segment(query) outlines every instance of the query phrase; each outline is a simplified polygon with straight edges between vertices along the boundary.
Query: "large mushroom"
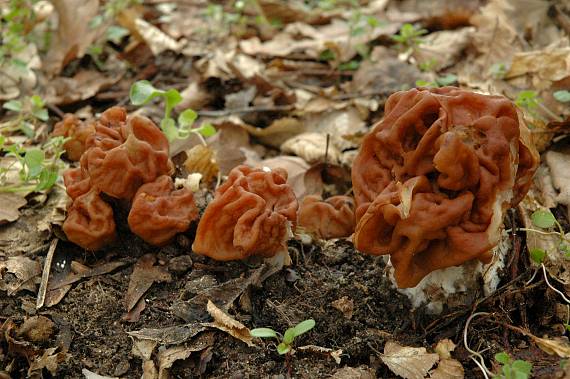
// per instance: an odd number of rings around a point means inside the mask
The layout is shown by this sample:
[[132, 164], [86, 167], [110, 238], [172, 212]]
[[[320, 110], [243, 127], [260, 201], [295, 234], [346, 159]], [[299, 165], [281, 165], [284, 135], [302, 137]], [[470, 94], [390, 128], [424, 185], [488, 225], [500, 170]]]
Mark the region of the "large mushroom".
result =
[[178, 233], [186, 231], [189, 227], [192, 221], [198, 217], [198, 210], [195, 205], [192, 192], [186, 188], [175, 190], [172, 178], [166, 175], [162, 175], [153, 182], [142, 185], [136, 193], [128, 218], [128, 223], [131, 231], [147, 242], [154, 245], [163, 245], [168, 242]]
[[354, 201], [352, 197], [339, 195], [330, 197], [324, 200], [319, 196], [315, 195], [308, 195], [302, 201], [299, 209], [298, 220], [298, 225], [304, 228], [306, 232], [314, 235], [319, 238], [325, 239], [347, 237], [351, 235], [354, 231], [355, 226]]
[[287, 174], [285, 170], [278, 169], [272, 170], [255, 169], [244, 165], [235, 168], [231, 171], [227, 181], [217, 189], [214, 200], [208, 205], [198, 225], [195, 240], [192, 247], [194, 252], [222, 261], [242, 259], [252, 255], [270, 257], [287, 250], [286, 242], [290, 234], [290, 230], [296, 220], [298, 204], [292, 188], [287, 184]]
[[69, 138], [63, 146], [66, 152], [67, 158], [73, 161], [79, 161], [79, 160], [86, 149], [86, 140], [95, 133], [95, 125], [92, 123], [83, 122], [73, 114], [66, 114], [63, 119], [63, 120], [55, 124], [52, 136], [60, 136]]
[[365, 138], [353, 165], [352, 178], [357, 209], [356, 214], [357, 224], [354, 239], [355, 247], [363, 252], [375, 255], [389, 254], [397, 285], [401, 288], [414, 287], [427, 275], [435, 270], [459, 265], [472, 260], [488, 263], [492, 257], [492, 249], [498, 244], [505, 211], [519, 202], [527, 192], [538, 161], [538, 155], [530, 140], [529, 132], [513, 103], [504, 97], [482, 95], [452, 87], [435, 89], [413, 89], [393, 94], [386, 103], [385, 116]]

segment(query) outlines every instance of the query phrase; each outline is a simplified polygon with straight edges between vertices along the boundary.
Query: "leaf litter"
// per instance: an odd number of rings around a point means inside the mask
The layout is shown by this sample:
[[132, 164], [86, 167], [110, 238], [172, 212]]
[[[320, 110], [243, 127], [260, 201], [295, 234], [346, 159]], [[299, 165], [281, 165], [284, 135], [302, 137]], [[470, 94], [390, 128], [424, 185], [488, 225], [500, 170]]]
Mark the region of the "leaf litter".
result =
[[[239, 164], [286, 169], [296, 196], [350, 194], [350, 167], [364, 134], [381, 118], [386, 96], [395, 91], [451, 77], [460, 85], [482, 92], [503, 94], [514, 100], [524, 90], [536, 92], [538, 109], [522, 109], [543, 155], [543, 165], [531, 193], [513, 217], [514, 265], [503, 273], [504, 289], [497, 296], [481, 300], [480, 306], [497, 308], [523, 329], [506, 328], [517, 343], [505, 345], [502, 333], [479, 330], [470, 337], [492, 350], [482, 352], [489, 361], [498, 348], [534, 362], [536, 376], [559, 365], [551, 356], [568, 358], [567, 343], [559, 329], [568, 323], [567, 316], [547, 312], [567, 305], [551, 288], [568, 292], [570, 270], [558, 235], [532, 224], [532, 212], [549, 209], [568, 233], [567, 154], [565, 143], [570, 108], [551, 93], [568, 88], [570, 9], [562, 1], [520, 0], [492, 0], [488, 2], [461, 2], [365, 1], [354, 7], [348, 2], [257, 1], [198, 4], [171, 4], [92, 1], [79, 9], [72, 0], [61, 0], [37, 10], [38, 18], [25, 27], [47, 29], [53, 36], [49, 49], [38, 39], [29, 38], [13, 57], [23, 62], [20, 68], [1, 60], [0, 98], [7, 100], [38, 92], [48, 105], [51, 119], [40, 124], [34, 140], [10, 131], [9, 140], [35, 146], [64, 112], [81, 113], [86, 102], [96, 114], [111, 104], [126, 104], [129, 85], [136, 79], [148, 79], [161, 88], [176, 88], [183, 93], [184, 104], [197, 110], [199, 126], [209, 121], [219, 132], [204, 144], [194, 136], [171, 144], [180, 182], [188, 183], [205, 206], [222, 177]], [[282, 261], [269, 267], [258, 262], [215, 264], [191, 253], [192, 232], [179, 236], [174, 244], [153, 250], [128, 234], [109, 250], [93, 254], [68, 243], [61, 230], [67, 199], [60, 184], [47, 194], [0, 192], [0, 291], [0, 319], [5, 330], [25, 330], [26, 318], [50, 316], [60, 339], [75, 340], [70, 350], [46, 344], [41, 350], [11, 337], [0, 337], [0, 362], [5, 363], [6, 346], [34, 356], [33, 361], [8, 368], [30, 376], [44, 369], [55, 375], [98, 377], [144, 376], [150, 378], [201, 375], [225, 377], [234, 372], [257, 375], [288, 374], [313, 377], [408, 377], [457, 378], [473, 376], [478, 369], [463, 350], [450, 341], [466, 310], [450, 310], [443, 320], [450, 330], [429, 327], [435, 320], [423, 314], [410, 314], [404, 299], [381, 282], [383, 262], [356, 254], [348, 241], [309, 242], [289, 241], [296, 279], [288, 281], [278, 272]], [[254, 352], [248, 328], [268, 324], [284, 330], [310, 316], [318, 320], [316, 330], [301, 348], [289, 368], [273, 352]], [[428, 30], [414, 49], [406, 50], [391, 38], [409, 23]], [[544, 278], [521, 284], [540, 270], [528, 257], [528, 250], [545, 250]], [[17, 182], [19, 169], [2, 154], [0, 167], [12, 164], [12, 181]], [[144, 109], [152, 118], [161, 113], [155, 103]], [[43, 299], [42, 316], [31, 315], [39, 298]], [[527, 311], [550, 324], [544, 327], [527, 317]], [[543, 350], [527, 355], [527, 342]], [[378, 353], [381, 364], [369, 355], [384, 346], [384, 354]], [[183, 254], [189, 254], [190, 262], [174, 263]], [[61, 239], [52, 253], [49, 246], [56, 236]], [[190, 184], [188, 175], [197, 172], [202, 176]], [[121, 361], [112, 367], [107, 363], [112, 355]], [[129, 364], [131, 356], [139, 357], [143, 364]], [[122, 206], [114, 203], [120, 225]], [[82, 297], [98, 310], [84, 308]], [[438, 340], [434, 354], [425, 349]], [[131, 336], [133, 352], [125, 345]], [[253, 362], [244, 367], [235, 362], [246, 361]]]

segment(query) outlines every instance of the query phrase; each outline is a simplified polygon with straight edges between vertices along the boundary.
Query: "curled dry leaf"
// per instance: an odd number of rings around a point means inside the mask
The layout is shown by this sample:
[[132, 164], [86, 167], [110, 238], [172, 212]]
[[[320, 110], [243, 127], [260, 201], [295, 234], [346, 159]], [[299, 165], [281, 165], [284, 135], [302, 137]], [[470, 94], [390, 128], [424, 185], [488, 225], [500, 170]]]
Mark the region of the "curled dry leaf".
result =
[[343, 352], [341, 349], [335, 350], [315, 345], [306, 345], [296, 348], [296, 351], [301, 352], [324, 355], [329, 356], [337, 363], [335, 364], [341, 364], [341, 357]]
[[440, 360], [438, 354], [428, 353], [425, 348], [418, 348], [402, 346], [395, 342], [389, 341], [385, 344], [384, 354], [380, 355], [380, 359], [389, 367], [392, 372], [406, 379], [424, 379], [429, 370]]
[[214, 318], [214, 322], [206, 324], [223, 331], [240, 340], [250, 346], [254, 346], [253, 339], [248, 328], [244, 325], [230, 316], [215, 305], [212, 301], [208, 300], [207, 307], [208, 313]]
[[346, 319], [351, 319], [353, 314], [354, 308], [354, 301], [347, 296], [345, 296], [341, 298], [332, 302], [331, 305], [336, 309], [340, 311]]
[[291, 138], [284, 142], [281, 146], [281, 150], [285, 153], [293, 154], [298, 156], [310, 163], [321, 162], [326, 160], [327, 162], [338, 163], [340, 156], [340, 151], [329, 140], [328, 147], [327, 144], [327, 135], [320, 133], [306, 132]]
[[570, 344], [567, 337], [559, 337], [551, 339], [547, 338], [542, 338], [531, 335], [532, 340], [537, 344], [540, 349], [551, 355], [556, 355], [561, 358], [570, 358]]
[[556, 48], [548, 47], [543, 50], [525, 52], [521, 52], [514, 54], [510, 68], [505, 77], [508, 79], [527, 75], [531, 77], [532, 87], [538, 89], [549, 89], [553, 82], [559, 81], [570, 76], [570, 47]]
[[46, 83], [46, 89], [43, 97], [47, 103], [58, 105], [65, 105], [88, 99], [94, 96], [101, 91], [110, 87], [119, 81], [123, 74], [122, 72], [107, 72], [103, 73], [93, 70], [84, 70], [79, 72], [72, 77], [68, 77], [60, 76]]
[[112, 377], [101, 375], [100, 375], [85, 368], [82, 369], [82, 374], [83, 374], [85, 379], [119, 379], [119, 377]]
[[204, 333], [188, 344], [177, 346], [160, 351], [158, 355], [159, 374], [158, 379], [165, 379], [169, 378], [168, 371], [172, 366], [175, 361], [187, 359], [192, 354], [190, 353], [201, 351], [213, 345], [214, 343], [214, 336], [210, 333]]
[[0, 225], [14, 221], [18, 219], [19, 215], [19, 208], [23, 207], [27, 202], [25, 198], [17, 194], [13, 193], [0, 193]]
[[62, 351], [56, 352], [58, 349], [58, 347], [52, 347], [45, 350], [41, 356], [37, 357], [31, 362], [28, 371], [29, 378], [33, 376], [32, 372], [40, 371], [45, 368], [54, 376], [57, 374], [59, 364], [65, 361], [68, 357], [66, 353]]
[[454, 65], [461, 56], [462, 52], [467, 48], [475, 31], [475, 27], [466, 27], [464, 28], [449, 30], [444, 30], [431, 33], [423, 38], [423, 42], [414, 52], [414, 57], [420, 62], [435, 62], [431, 69], [435, 71]]
[[132, 35], [140, 36], [150, 49], [155, 56], [165, 51], [170, 50], [176, 52], [180, 52], [185, 45], [185, 41], [177, 41], [155, 26], [144, 20], [139, 18], [137, 18], [134, 22], [135, 33]]
[[[559, 193], [555, 200], [560, 204], [570, 206], [570, 173], [568, 170], [570, 163], [570, 154], [551, 150], [545, 153], [545, 161], [548, 166], [554, 187], [559, 191]], [[568, 218], [570, 221], [570, 216]]]
[[8, 257], [5, 261], [0, 261], [0, 290], [7, 291], [8, 295], [11, 296], [21, 290], [26, 290], [35, 291], [35, 287], [34, 278], [38, 277], [41, 273], [41, 266], [39, 262], [23, 256]]
[[208, 146], [200, 144], [195, 146], [186, 152], [187, 158], [184, 163], [184, 166], [189, 173], [198, 173], [202, 175], [202, 181], [205, 183], [209, 183], [217, 176], [220, 171], [220, 168], [216, 160], [214, 151]]
[[464, 379], [464, 369], [460, 362], [451, 358], [451, 352], [455, 349], [456, 345], [450, 339], [444, 339], [438, 342], [434, 349], [441, 359], [436, 369], [430, 372], [430, 378], [435, 379]]

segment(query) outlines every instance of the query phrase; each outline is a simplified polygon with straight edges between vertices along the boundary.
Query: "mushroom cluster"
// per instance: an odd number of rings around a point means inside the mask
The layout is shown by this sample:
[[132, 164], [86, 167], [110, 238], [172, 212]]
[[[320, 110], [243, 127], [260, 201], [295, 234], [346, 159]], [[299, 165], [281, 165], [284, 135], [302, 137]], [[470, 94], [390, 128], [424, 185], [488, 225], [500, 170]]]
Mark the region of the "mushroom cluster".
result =
[[352, 197], [339, 195], [330, 197], [323, 201], [321, 197], [316, 195], [308, 195], [303, 200], [300, 207], [298, 218], [298, 224], [305, 229], [305, 231], [319, 238], [324, 239], [347, 237], [353, 234], [355, 226], [354, 201]]
[[[84, 142], [79, 167], [68, 170], [63, 174], [67, 192], [73, 201], [68, 210], [68, 215], [63, 225], [63, 229], [69, 240], [87, 249], [95, 250], [112, 241], [115, 235], [115, 225], [112, 208], [103, 198], [103, 194], [113, 198], [130, 201], [134, 198], [129, 218], [129, 223], [133, 232], [148, 242], [154, 244], [164, 244], [178, 232], [186, 230], [192, 220], [198, 216], [191, 191], [186, 189], [175, 190], [170, 176], [175, 168], [169, 158], [169, 145], [165, 136], [151, 120], [140, 116], [127, 117], [126, 111], [119, 107], [112, 107], [103, 113], [98, 121], [94, 124], [90, 134], [80, 139]], [[75, 140], [76, 134], [73, 134], [71, 140], [77, 142], [69, 146], [74, 147], [81, 144]], [[75, 124], [75, 130], [81, 130], [81, 126]], [[79, 150], [73, 150], [73, 156]]]
[[356, 226], [354, 241], [356, 248], [363, 252], [375, 255], [389, 254], [399, 288], [414, 287], [429, 273], [438, 269], [460, 265], [469, 260], [490, 261], [492, 248], [498, 244], [504, 212], [519, 202], [527, 192], [538, 161], [538, 155], [530, 140], [530, 134], [513, 103], [504, 97], [482, 95], [452, 87], [434, 89], [413, 89], [392, 94], [386, 103], [385, 116], [365, 138], [353, 165], [352, 178], [356, 204]]

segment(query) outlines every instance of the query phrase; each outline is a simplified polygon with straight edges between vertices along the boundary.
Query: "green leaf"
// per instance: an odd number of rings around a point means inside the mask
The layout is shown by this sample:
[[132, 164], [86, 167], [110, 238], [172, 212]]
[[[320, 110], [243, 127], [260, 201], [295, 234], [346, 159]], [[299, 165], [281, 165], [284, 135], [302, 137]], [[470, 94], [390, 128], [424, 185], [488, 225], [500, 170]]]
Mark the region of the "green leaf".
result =
[[30, 97], [30, 102], [31, 100], [32, 107], [39, 109], [44, 107], [45, 105], [45, 104], [41, 97], [37, 95], [34, 95]]
[[526, 374], [527, 376], [530, 375], [532, 368], [532, 364], [529, 362], [522, 360], [516, 360], [512, 363], [511, 367], [516, 371], [520, 373]]
[[3, 108], [6, 109], [17, 112], [21, 112], [22, 110], [22, 102], [18, 100], [10, 100], [3, 104]]
[[265, 338], [278, 338], [277, 332], [272, 329], [268, 328], [258, 328], [250, 330], [250, 335], [254, 337]]
[[119, 44], [123, 38], [130, 34], [129, 33], [128, 29], [119, 26], [113, 25], [109, 26], [106, 32], [107, 39], [112, 42], [116, 44]]
[[191, 126], [194, 123], [198, 116], [196, 112], [191, 109], [187, 109], [181, 113], [180, 114], [178, 118], [178, 123], [180, 126], [187, 127]]
[[164, 94], [164, 91], [159, 90], [152, 86], [150, 82], [145, 80], [134, 82], [134, 84], [131, 87], [129, 95], [131, 101], [133, 105], [143, 105], [147, 103], [156, 97]]
[[38, 119], [42, 121], [47, 121], [49, 118], [48, 111], [45, 109], [37, 109], [32, 111], [32, 115]]
[[178, 136], [178, 128], [176, 127], [174, 119], [170, 118], [166, 118], [161, 121], [161, 128], [163, 132], [166, 136], [169, 141], [171, 142], [175, 140]]
[[39, 177], [39, 181], [36, 187], [35, 191], [42, 191], [50, 189], [54, 185], [58, 178], [58, 171], [57, 167], [45, 167], [41, 172]]
[[437, 83], [429, 81], [421, 80], [417, 80], [415, 84], [418, 87], [438, 87]]
[[287, 353], [291, 350], [291, 346], [286, 344], [282, 342], [277, 347], [277, 352], [281, 355], [283, 355]]
[[292, 344], [293, 341], [295, 337], [295, 333], [294, 328], [290, 328], [286, 330], [283, 337], [283, 342], [288, 345]]
[[30, 178], [34, 178], [38, 176], [41, 172], [43, 168], [42, 164], [45, 158], [45, 154], [42, 150], [38, 149], [31, 149], [27, 150], [24, 156], [24, 163], [28, 169], [28, 175]]
[[168, 109], [169, 106], [171, 110], [173, 108], [177, 105], [182, 101], [182, 97], [179, 92], [175, 89], [169, 89], [164, 95], [164, 96], [166, 100], [166, 105]]
[[457, 76], [453, 74], [448, 74], [448, 75], [436, 79], [436, 83], [441, 86], [447, 86], [457, 82]]
[[339, 70], [344, 71], [354, 71], [358, 69], [360, 65], [360, 63], [359, 62], [355, 60], [351, 60], [351, 61], [344, 63], [340, 64], [339, 66]]
[[538, 248], [534, 248], [530, 250], [529, 254], [532, 261], [538, 264], [541, 264], [544, 260], [546, 256], [546, 252], [542, 249]]
[[315, 320], [311, 319], [310, 319], [303, 321], [298, 324], [293, 328], [294, 332], [294, 336], [296, 337], [309, 331], [314, 328], [315, 324]]
[[27, 137], [32, 139], [33, 138], [35, 137], [35, 131], [32, 124], [26, 121], [24, 121], [19, 125], [20, 129]]
[[548, 210], [537, 210], [531, 215], [531, 219], [534, 225], [535, 225], [541, 228], [548, 228], [552, 227], [556, 224], [556, 220], [553, 214]]
[[560, 102], [570, 102], [570, 91], [566, 90], [560, 90], [554, 92], [553, 95], [556, 100]]
[[335, 60], [335, 56], [336, 58], [334, 51], [330, 49], [326, 49], [322, 51], [319, 56], [319, 60], [326, 61], [331, 61]]
[[206, 124], [201, 125], [201, 127], [194, 130], [194, 131], [199, 133], [204, 137], [210, 137], [216, 134], [217, 131], [213, 125], [209, 123], [204, 123]]
[[495, 360], [504, 365], [506, 365], [510, 364], [511, 360], [510, 355], [505, 352], [501, 352], [496, 354], [495, 355]]

